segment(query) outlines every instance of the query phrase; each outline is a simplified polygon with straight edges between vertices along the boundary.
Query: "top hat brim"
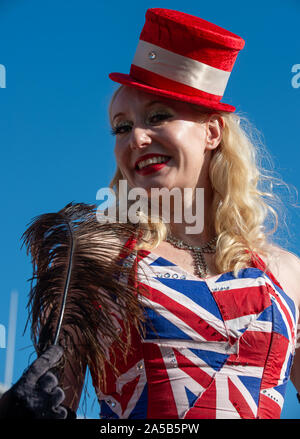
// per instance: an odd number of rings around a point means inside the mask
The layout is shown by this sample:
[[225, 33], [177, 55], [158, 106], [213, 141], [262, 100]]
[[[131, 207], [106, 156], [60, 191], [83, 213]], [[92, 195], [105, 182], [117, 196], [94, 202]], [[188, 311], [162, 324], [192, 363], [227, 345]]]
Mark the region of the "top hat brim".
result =
[[219, 111], [229, 112], [233, 112], [237, 109], [234, 106], [227, 104], [219, 102], [213, 102], [204, 98], [198, 96], [194, 96], [182, 94], [172, 91], [165, 90], [150, 86], [135, 79], [131, 76], [127, 74], [113, 72], [109, 74], [109, 78], [113, 81], [124, 85], [142, 90], [149, 93], [165, 97], [171, 99], [175, 100], [189, 103], [201, 106], [207, 109]]

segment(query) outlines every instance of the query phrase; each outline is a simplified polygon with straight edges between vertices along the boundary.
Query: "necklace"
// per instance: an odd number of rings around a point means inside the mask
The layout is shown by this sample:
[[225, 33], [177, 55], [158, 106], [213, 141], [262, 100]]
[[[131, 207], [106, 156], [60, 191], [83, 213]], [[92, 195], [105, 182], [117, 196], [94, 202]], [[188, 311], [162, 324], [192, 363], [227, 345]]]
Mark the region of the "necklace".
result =
[[203, 253], [213, 253], [216, 251], [216, 247], [217, 235], [205, 244], [201, 246], [192, 246], [177, 238], [169, 234], [166, 241], [178, 248], [183, 249], [191, 250], [194, 262], [194, 265], [198, 276], [202, 278], [206, 277], [208, 268], [204, 257]]

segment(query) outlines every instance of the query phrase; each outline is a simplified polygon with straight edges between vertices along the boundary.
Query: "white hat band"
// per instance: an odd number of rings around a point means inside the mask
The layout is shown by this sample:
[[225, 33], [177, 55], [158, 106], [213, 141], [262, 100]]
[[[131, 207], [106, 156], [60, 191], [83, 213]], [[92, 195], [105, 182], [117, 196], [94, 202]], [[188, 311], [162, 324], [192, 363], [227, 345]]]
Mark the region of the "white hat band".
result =
[[141, 40], [140, 39], [132, 64], [138, 67], [142, 68], [169, 79], [194, 88], [213, 95], [223, 96], [225, 91], [228, 80], [231, 72], [221, 70], [190, 58], [183, 56], [162, 48], [156, 45]]

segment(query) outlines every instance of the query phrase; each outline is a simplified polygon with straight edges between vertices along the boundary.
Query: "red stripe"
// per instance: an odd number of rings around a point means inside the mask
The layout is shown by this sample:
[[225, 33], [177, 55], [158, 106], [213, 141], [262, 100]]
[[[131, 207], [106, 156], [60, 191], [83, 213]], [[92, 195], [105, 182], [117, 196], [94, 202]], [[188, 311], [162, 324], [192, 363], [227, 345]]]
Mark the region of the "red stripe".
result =
[[130, 74], [133, 78], [156, 88], [170, 91], [179, 93], [183, 95], [188, 95], [190, 96], [203, 98], [205, 100], [209, 103], [219, 103], [223, 95], [215, 95], [181, 83], [170, 79], [160, 75], [153, 72], [132, 64], [131, 67]]
[[136, 239], [133, 234], [126, 242], [123, 247], [123, 250], [120, 252], [119, 257], [121, 259], [127, 256], [130, 252], [130, 250], [133, 250], [135, 245], [137, 241], [137, 237]]
[[269, 388], [274, 387], [281, 383], [279, 380], [282, 369], [285, 362], [287, 353], [289, 346], [289, 342], [286, 337], [280, 334], [273, 332], [272, 337], [270, 351], [265, 367], [262, 381], [261, 385], [261, 389]]
[[283, 312], [286, 317], [288, 323], [289, 329], [290, 327], [290, 332], [294, 340], [295, 333], [294, 335], [294, 324], [290, 314], [286, 307], [287, 306], [283, 303], [281, 298], [277, 291], [268, 284], [266, 284], [267, 287], [270, 293], [271, 294], [275, 297], [276, 301], [280, 306], [279, 305], [280, 308]]
[[170, 312], [170, 317], [168, 318], [173, 324], [178, 325], [172, 321], [172, 314], [187, 324], [187, 326], [191, 328], [203, 337], [208, 341], [226, 341], [227, 338], [221, 334], [214, 328], [196, 314], [190, 310], [187, 306], [182, 305], [177, 302], [173, 300], [162, 292], [153, 288], [148, 285], [142, 284], [145, 291], [140, 291], [143, 295], [152, 301], [163, 306], [167, 310]]
[[272, 337], [271, 333], [256, 331], [247, 330], [239, 339], [238, 352], [237, 354], [232, 354], [227, 360], [226, 365], [244, 365], [258, 367], [264, 367], [268, 353], [270, 345], [271, 337]]
[[261, 419], [279, 419], [280, 417], [281, 412], [281, 408], [275, 401], [268, 397], [263, 394], [261, 394], [259, 404], [258, 416], [257, 417]]
[[258, 314], [271, 305], [271, 301], [267, 289], [265, 285], [256, 286], [243, 287], [230, 290], [216, 291], [212, 293], [219, 307], [221, 313], [224, 320], [230, 320], [236, 318], [253, 314]]
[[190, 410], [189, 409], [183, 419], [216, 419], [216, 384], [214, 380], [211, 384], [198, 399]]
[[241, 418], [246, 419], [255, 419], [255, 416], [249, 405], [243, 396], [241, 392], [231, 380], [228, 376], [229, 399], [239, 414]]
[[162, 356], [161, 352], [158, 346], [154, 344], [147, 343], [143, 345], [144, 351], [144, 356], [148, 386], [148, 407], [147, 418], [161, 419], [163, 413], [163, 418], [178, 418], [178, 414], [169, 377]]
[[179, 352], [178, 350], [174, 349], [174, 351], [178, 364], [179, 368], [181, 369], [187, 374], [191, 377], [203, 387], [206, 388], [210, 385], [213, 380], [213, 378], [202, 370], [201, 367], [196, 365], [186, 357]]
[[120, 402], [122, 410], [122, 413], [124, 413], [131, 398], [141, 377], [137, 376], [131, 381], [126, 383], [122, 388], [121, 394], [119, 399], [117, 399], [118, 394], [114, 395], [116, 399]]
[[[116, 367], [118, 372], [116, 376], [111, 365], [106, 361], [104, 365], [105, 371], [105, 388], [101, 388], [104, 394], [115, 395], [116, 389], [116, 381], [117, 377], [125, 373], [139, 361], [142, 360], [142, 343], [140, 335], [135, 327], [130, 326], [131, 347], [125, 358], [121, 350], [115, 342], [109, 347], [108, 353], [110, 362]], [[99, 379], [102, 372], [95, 368], [94, 364], [90, 366], [93, 383], [95, 388], [99, 388]], [[128, 332], [125, 333], [123, 321], [117, 318], [121, 326], [121, 331], [120, 336], [123, 342], [127, 343]]]

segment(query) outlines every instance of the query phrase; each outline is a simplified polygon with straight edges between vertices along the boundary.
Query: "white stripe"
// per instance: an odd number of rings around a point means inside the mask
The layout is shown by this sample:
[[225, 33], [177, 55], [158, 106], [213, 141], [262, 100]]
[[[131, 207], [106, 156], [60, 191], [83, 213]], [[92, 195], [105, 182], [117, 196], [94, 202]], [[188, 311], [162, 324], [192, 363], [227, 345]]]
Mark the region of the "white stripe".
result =
[[[129, 401], [124, 412], [123, 411], [124, 407], [122, 407], [121, 403], [111, 395], [106, 394], [102, 392], [98, 388], [96, 391], [99, 401], [105, 401], [112, 411], [118, 415], [120, 419], [127, 419], [132, 411], [135, 407], [145, 387], [147, 381], [145, 369], [143, 360], [140, 360], [131, 368], [117, 378], [116, 383], [116, 391], [120, 396], [122, 393], [123, 386], [127, 384], [137, 377], [140, 376], [139, 380]], [[141, 363], [143, 366], [142, 368], [138, 367]]]
[[153, 278], [153, 273], [149, 267], [147, 260], [145, 258], [139, 262], [138, 274], [140, 282], [144, 281], [148, 285], [166, 296], [179, 304], [184, 306], [203, 319], [215, 329], [222, 335], [226, 337], [227, 336], [225, 328], [224, 322], [215, 316], [204, 308], [199, 305], [191, 299], [182, 293], [163, 284], [157, 279]]
[[251, 394], [247, 388], [241, 381], [239, 377], [233, 376], [229, 376], [230, 379], [238, 389], [241, 393], [243, 397], [246, 401], [250, 408], [252, 412], [254, 417], [256, 418], [257, 414], [257, 410], [258, 408], [256, 403]]
[[[274, 299], [278, 309], [279, 310], [286, 325], [288, 334], [289, 334], [289, 339], [292, 343], [292, 336], [290, 326], [281, 305], [277, 302], [277, 296], [279, 297], [287, 313], [290, 317], [293, 324], [293, 335], [295, 339], [296, 335], [296, 322], [292, 312], [290, 308], [285, 299], [276, 288], [275, 285], [266, 277], [266, 283], [268, 283], [272, 288], [274, 292], [274, 294], [273, 295], [270, 291], [269, 293], [272, 300], [272, 298]], [[296, 314], [296, 319], [297, 317], [297, 312]], [[294, 303], [293, 299], [291, 299], [293, 302]]]
[[261, 380], [263, 372], [264, 368], [263, 367], [253, 366], [246, 366], [235, 364], [231, 365], [225, 364], [219, 372], [219, 374], [230, 376], [230, 378], [233, 376], [244, 376], [260, 378]]
[[[161, 277], [165, 278], [166, 272], [172, 272], [174, 273], [169, 277], [172, 278], [187, 280], [194, 280], [200, 282], [206, 283], [207, 279], [200, 279], [199, 277], [188, 272], [179, 266], [177, 265], [168, 265], [164, 266], [158, 265], [151, 265], [150, 267], [152, 270], [154, 276]], [[149, 254], [140, 261], [141, 263], [145, 259], [149, 259], [149, 265], [156, 261], [160, 256], [154, 253], [150, 252]], [[221, 273], [216, 275], [212, 276], [215, 282], [223, 275]]]
[[238, 338], [242, 335], [240, 330], [245, 328], [249, 329], [249, 326], [254, 319], [257, 319], [257, 314], [250, 314], [245, 316], [241, 316], [233, 319], [228, 320], [227, 319], [225, 323], [230, 333], [230, 335], [236, 337], [234, 338]]
[[216, 375], [216, 370], [209, 366], [209, 364], [207, 363], [201, 358], [192, 352], [190, 349], [183, 348], [181, 349], [177, 349], [180, 354], [187, 358], [190, 361], [197, 367], [212, 377]]
[[171, 339], [144, 339], [142, 343], [153, 343], [159, 346], [164, 346], [171, 347], [177, 349], [187, 348], [196, 349], [214, 352], [226, 355], [237, 354], [238, 343], [233, 344], [235, 345], [230, 345], [229, 342], [219, 342], [221, 341], [213, 342], [206, 341], [201, 342], [193, 340]]
[[[205, 280], [212, 293], [220, 291], [224, 291], [225, 295], [227, 290], [230, 292], [236, 289], [241, 289], [251, 287], [251, 288], [256, 287], [263, 286], [266, 284], [265, 277], [260, 276], [256, 278], [247, 277], [249, 278], [236, 278], [220, 281], [214, 278], [206, 278]], [[221, 273], [220, 277], [223, 275]]]
[[293, 323], [296, 325], [298, 321], [298, 309], [294, 301], [288, 294], [284, 292], [289, 298], [293, 303], [295, 308], [295, 318], [294, 316], [289, 304], [287, 302], [285, 298], [280, 292], [281, 289], [277, 288], [274, 283], [273, 284], [267, 275], [265, 275], [266, 283], [267, 283], [271, 286], [274, 291], [274, 297], [279, 296], [289, 315]]
[[206, 339], [199, 334], [199, 333], [194, 330], [183, 321], [165, 308], [163, 306], [144, 297], [140, 296], [139, 300], [146, 306], [148, 306], [164, 317], [182, 331], [195, 340], [199, 341], [203, 341]]
[[261, 313], [257, 313], [259, 314], [255, 314], [243, 316], [233, 319], [225, 321], [231, 335], [238, 337], [241, 335], [241, 330], [245, 328], [247, 329], [245, 330], [264, 332], [270, 333], [272, 330], [272, 321], [261, 321], [257, 320]]
[[[282, 309], [281, 305], [276, 299], [275, 293], [274, 296], [270, 293], [270, 297], [274, 307], [276, 306], [277, 309], [282, 318], [286, 328], [287, 334], [288, 339], [291, 344], [294, 338], [295, 339], [296, 338], [292, 336], [291, 329], [288, 321], [283, 309]], [[294, 331], [294, 326], [292, 330]], [[284, 336], [283, 333], [282, 335]]]
[[252, 331], [254, 331], [270, 333], [272, 332], [272, 324], [274, 324], [270, 321], [264, 321], [254, 320], [256, 321], [252, 322], [248, 329]]
[[128, 402], [126, 409], [122, 414], [122, 418], [127, 419], [132, 411], [135, 407], [145, 387], [147, 380], [144, 364], [144, 360], [140, 360], [130, 369], [123, 374], [124, 375], [119, 376], [116, 382], [116, 391], [120, 394], [122, 394], [122, 390], [124, 385], [128, 384], [130, 382], [138, 376], [140, 376], [139, 380], [129, 401]]
[[216, 390], [216, 419], [241, 419], [239, 414], [231, 402], [229, 398], [228, 376], [224, 375], [218, 373], [215, 378]]
[[[183, 293], [182, 293], [163, 284], [160, 280], [155, 278], [155, 274], [151, 269], [147, 260], [147, 257], [140, 261], [138, 273], [142, 275], [143, 281], [152, 288], [156, 289], [179, 304], [184, 306], [202, 318], [225, 337], [227, 335], [225, 329], [224, 322], [204, 308], [199, 305]], [[197, 278], [197, 283], [199, 280]]]
[[[183, 56], [162, 48], [156, 45], [140, 40], [132, 63], [134, 65], [180, 83], [214, 95], [223, 96], [229, 77], [231, 72], [221, 70], [190, 58]], [[149, 54], [153, 51], [157, 57], [150, 59]]]
[[184, 372], [184, 370], [178, 368], [177, 361], [172, 349], [164, 347], [160, 347], [161, 352], [166, 368], [169, 377], [169, 381], [171, 386], [179, 418], [183, 418], [187, 412], [190, 408], [185, 388], [187, 388], [194, 394], [199, 398], [206, 389], [202, 386], [190, 376]]
[[[179, 349], [179, 353], [185, 357], [194, 364], [194, 366], [200, 369], [210, 376], [210, 377], [214, 377], [216, 373], [215, 369], [212, 368], [202, 359], [188, 349]], [[182, 373], [186, 374], [185, 369], [182, 369], [180, 362], [178, 366], [178, 364], [175, 353], [173, 348], [168, 347], [164, 346], [160, 346], [160, 349], [164, 357], [164, 360], [167, 370], [176, 368]], [[196, 381], [198, 385], [203, 389], [202, 385]], [[191, 376], [188, 373], [187, 376]]]
[[261, 390], [261, 393], [265, 396], [270, 398], [271, 399], [281, 407], [279, 408], [282, 408], [284, 403], [284, 399], [282, 395], [276, 390], [273, 388], [267, 388], [269, 389], [265, 389]]

